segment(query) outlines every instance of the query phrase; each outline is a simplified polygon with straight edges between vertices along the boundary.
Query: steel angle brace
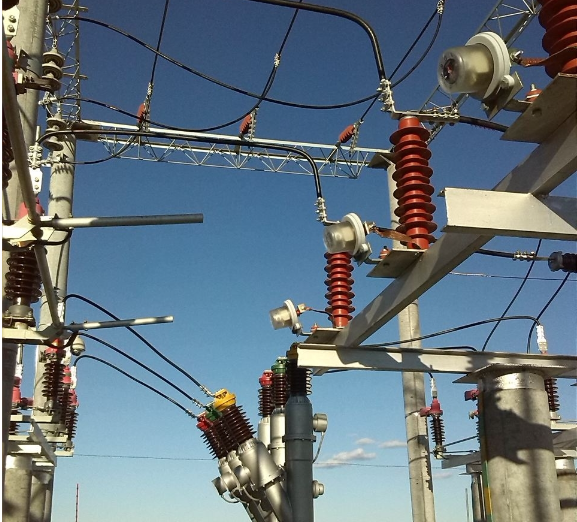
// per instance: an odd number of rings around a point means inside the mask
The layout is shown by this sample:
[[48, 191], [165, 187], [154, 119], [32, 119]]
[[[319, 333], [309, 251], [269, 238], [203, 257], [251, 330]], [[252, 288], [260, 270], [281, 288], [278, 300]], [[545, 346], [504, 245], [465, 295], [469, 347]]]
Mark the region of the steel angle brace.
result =
[[577, 378], [577, 356], [564, 355], [511, 353], [507, 352], [479, 352], [451, 349], [429, 348], [425, 349], [390, 347], [346, 347], [330, 344], [295, 343], [291, 349], [292, 354], [296, 352], [299, 366], [323, 371], [332, 370], [369, 370], [444, 373], [466, 375], [480, 371], [492, 366], [511, 366], [535, 369], [549, 376], [569, 378]]
[[524, 194], [471, 189], [447, 188], [444, 191], [447, 213], [447, 224], [442, 231], [447, 232], [473, 233], [496, 236], [532, 237], [565, 240], [577, 240], [577, 198], [550, 196], [537, 197], [530, 194]]

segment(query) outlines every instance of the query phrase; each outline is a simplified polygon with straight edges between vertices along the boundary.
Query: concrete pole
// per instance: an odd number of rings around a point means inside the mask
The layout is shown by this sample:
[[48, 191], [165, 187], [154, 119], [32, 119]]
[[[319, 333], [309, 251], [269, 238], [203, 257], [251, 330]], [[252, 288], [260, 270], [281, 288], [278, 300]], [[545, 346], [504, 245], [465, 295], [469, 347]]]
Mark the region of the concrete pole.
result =
[[[435, 522], [434, 498], [428, 434], [426, 417], [419, 416], [420, 409], [426, 405], [424, 374], [411, 372], [403, 372], [402, 377], [405, 418], [407, 438], [407, 445], [412, 512], [414, 522]], [[416, 300], [398, 314], [399, 334], [401, 339], [421, 337], [418, 303]], [[392, 178], [396, 167], [392, 165], [387, 169], [392, 226], [394, 230], [399, 224], [394, 213], [397, 203], [396, 199], [393, 195], [395, 188], [395, 183]], [[400, 345], [403, 347], [421, 348], [419, 341]], [[395, 248], [404, 248], [399, 242], [394, 241]]]
[[[48, 215], [64, 218], [72, 217], [72, 209], [75, 166], [65, 163], [57, 163], [52, 166], [49, 192]], [[54, 287], [58, 293], [58, 301], [60, 302], [66, 294], [67, 290], [70, 242], [66, 241], [63, 245], [53, 246], [47, 246], [47, 260]], [[36, 355], [36, 373], [34, 383], [34, 414], [46, 414], [45, 409], [46, 398], [42, 395], [42, 387], [45, 371], [45, 364], [41, 357], [43, 349], [38, 347]], [[51, 475], [49, 480], [37, 484], [37, 494], [45, 499], [44, 514], [44, 522], [49, 521], [51, 517], [52, 489], [54, 485], [54, 469], [47, 472]], [[68, 161], [74, 161], [76, 156], [76, 139], [72, 136], [67, 136], [60, 139], [63, 146], [61, 153]], [[41, 298], [40, 315], [40, 330], [51, 324], [51, 315], [45, 294]], [[42, 425], [43, 431], [53, 435], [57, 434], [60, 419], [56, 418], [56, 423]], [[64, 320], [64, 311], [60, 319]]]
[[471, 499], [473, 518], [473, 522], [486, 522], [483, 498], [483, 486], [480, 466], [477, 465], [467, 464], [466, 469], [471, 478]]
[[[30, 72], [42, 77], [42, 57], [44, 41], [45, 22], [48, 10], [48, 0], [29, 0], [18, 5], [20, 13], [17, 32], [11, 41], [21, 59], [22, 64]], [[17, 345], [12, 343], [2, 343], [2, 374], [3, 378], [2, 393], [2, 415], [3, 489], [4, 493], [9, 420], [11, 408], [11, 399], [14, 376], [16, 367]], [[30, 90], [25, 94], [19, 95], [17, 100], [20, 110], [24, 142], [27, 147], [34, 143], [38, 109], [39, 91]], [[11, 220], [16, 218], [20, 204], [23, 200], [17, 175], [12, 175], [7, 187], [3, 191], [2, 203], [3, 211], [3, 218]], [[11, 305], [5, 300], [5, 276], [7, 272], [7, 265], [8, 253], [3, 250], [2, 257], [3, 312]], [[3, 43], [3, 68], [8, 67], [5, 45]], [[14, 165], [10, 165], [14, 174]]]
[[479, 390], [479, 411], [482, 461], [484, 468], [485, 503], [487, 518], [495, 522], [509, 522], [515, 520], [526, 522], [560, 522], [561, 516], [547, 394], [545, 390], [543, 377], [537, 373], [523, 368], [496, 368], [488, 370], [480, 375]]
[[556, 466], [558, 483], [561, 514], [560, 522], [573, 522], [577, 521], [577, 477], [574, 458], [560, 458], [555, 461]]
[[29, 522], [45, 522], [46, 489], [47, 484], [52, 478], [52, 472], [40, 469], [33, 469], [32, 474], [31, 488], [30, 509]]
[[6, 461], [6, 478], [4, 490], [3, 509], [3, 522], [28, 522], [30, 502], [32, 473], [32, 461], [30, 457], [26, 456], [14, 456], [8, 455]]

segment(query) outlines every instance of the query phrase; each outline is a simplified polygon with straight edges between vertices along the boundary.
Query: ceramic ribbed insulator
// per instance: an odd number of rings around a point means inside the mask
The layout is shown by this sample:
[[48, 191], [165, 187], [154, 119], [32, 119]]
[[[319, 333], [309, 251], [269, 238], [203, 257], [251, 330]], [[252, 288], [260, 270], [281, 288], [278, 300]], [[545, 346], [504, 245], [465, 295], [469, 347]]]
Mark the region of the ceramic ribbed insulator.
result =
[[355, 295], [352, 291], [352, 285], [354, 281], [350, 276], [353, 270], [353, 266], [351, 260], [351, 254], [347, 253], [325, 253], [325, 258], [328, 260], [325, 269], [328, 275], [325, 281], [328, 291], [325, 295], [328, 301], [328, 306], [324, 309], [331, 316], [334, 328], [340, 328], [346, 326], [352, 318], [351, 314], [354, 310], [352, 303], [352, 299]]
[[433, 171], [428, 162], [431, 156], [426, 141], [430, 134], [415, 117], [404, 117], [400, 121], [398, 130], [392, 134], [390, 139], [394, 146], [395, 171], [393, 178], [396, 183], [397, 187], [393, 194], [399, 204], [394, 214], [399, 217], [399, 225], [396, 230], [409, 236], [414, 240], [407, 246], [427, 249], [435, 240], [431, 233], [435, 231], [437, 227], [433, 220], [433, 213], [436, 208], [431, 202], [434, 189], [430, 182]]
[[[542, 41], [543, 49], [551, 55], [563, 52], [558, 59], [545, 67], [547, 74], [553, 79], [558, 73], [577, 74], [577, 5], [574, 0], [540, 0], [542, 7], [538, 17], [541, 25], [546, 31]], [[573, 50], [565, 51], [569, 48]]]

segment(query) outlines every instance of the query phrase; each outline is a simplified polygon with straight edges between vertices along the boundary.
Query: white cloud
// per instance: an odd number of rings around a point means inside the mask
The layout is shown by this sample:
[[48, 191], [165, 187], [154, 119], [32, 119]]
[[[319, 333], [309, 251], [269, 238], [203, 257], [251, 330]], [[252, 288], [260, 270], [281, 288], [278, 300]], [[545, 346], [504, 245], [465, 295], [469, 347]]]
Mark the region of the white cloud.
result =
[[378, 441], [373, 440], [375, 439], [367, 438], [361, 438], [357, 440], [356, 439], [355, 443], [360, 446], [365, 445], [369, 445], [374, 444]]
[[391, 440], [385, 441], [379, 444], [379, 448], [389, 449], [390, 448], [395, 448], [406, 447], [407, 445], [406, 441], [404, 441], [397, 439], [393, 439]]
[[442, 480], [450, 478], [454, 475], [453, 474], [451, 471], [445, 471], [437, 473], [436, 473], [433, 475], [433, 479], [438, 480]]
[[342, 466], [346, 465], [354, 461], [362, 461], [376, 459], [376, 453], [368, 453], [362, 448], [358, 448], [351, 451], [347, 451], [338, 453], [329, 458], [328, 460], [317, 463], [318, 467], [331, 468]]

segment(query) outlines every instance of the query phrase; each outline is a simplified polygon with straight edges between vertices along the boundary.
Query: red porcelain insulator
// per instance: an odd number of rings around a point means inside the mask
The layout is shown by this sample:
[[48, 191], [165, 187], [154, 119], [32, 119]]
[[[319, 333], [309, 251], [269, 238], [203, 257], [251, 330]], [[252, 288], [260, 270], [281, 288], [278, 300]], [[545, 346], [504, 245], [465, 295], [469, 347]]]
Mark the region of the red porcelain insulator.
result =
[[392, 134], [390, 139], [394, 147], [395, 173], [392, 178], [396, 182], [397, 188], [393, 194], [399, 203], [395, 213], [399, 218], [399, 225], [396, 230], [409, 236], [414, 239], [408, 246], [414, 248], [427, 249], [435, 240], [432, 234], [437, 227], [433, 220], [433, 214], [436, 208], [431, 197], [434, 191], [430, 181], [433, 171], [428, 162], [431, 156], [431, 152], [428, 148], [426, 141], [430, 135], [429, 131], [422, 126], [416, 117], [404, 117], [400, 121], [398, 130]]
[[328, 307], [324, 310], [331, 315], [334, 328], [345, 327], [352, 318], [351, 314], [354, 310], [352, 303], [352, 299], [355, 295], [352, 291], [352, 285], [355, 281], [350, 277], [354, 268], [351, 261], [352, 256], [348, 253], [325, 253], [325, 258], [328, 260], [325, 269], [328, 275], [325, 281], [328, 291], [325, 295], [328, 301]]
[[246, 135], [250, 130], [252, 123], [253, 119], [252, 118], [252, 114], [249, 114], [243, 119], [239, 128], [240, 132], [242, 135]]
[[543, 49], [551, 55], [558, 55], [559, 59], [545, 67], [546, 73], [553, 79], [558, 73], [577, 74], [577, 5], [574, 0], [540, 0], [542, 7], [538, 19], [545, 32], [542, 42]]
[[339, 136], [339, 142], [341, 143], [345, 143], [349, 141], [351, 139], [355, 132], [355, 126], [353, 125], [349, 125], [349, 126], [345, 128]]

